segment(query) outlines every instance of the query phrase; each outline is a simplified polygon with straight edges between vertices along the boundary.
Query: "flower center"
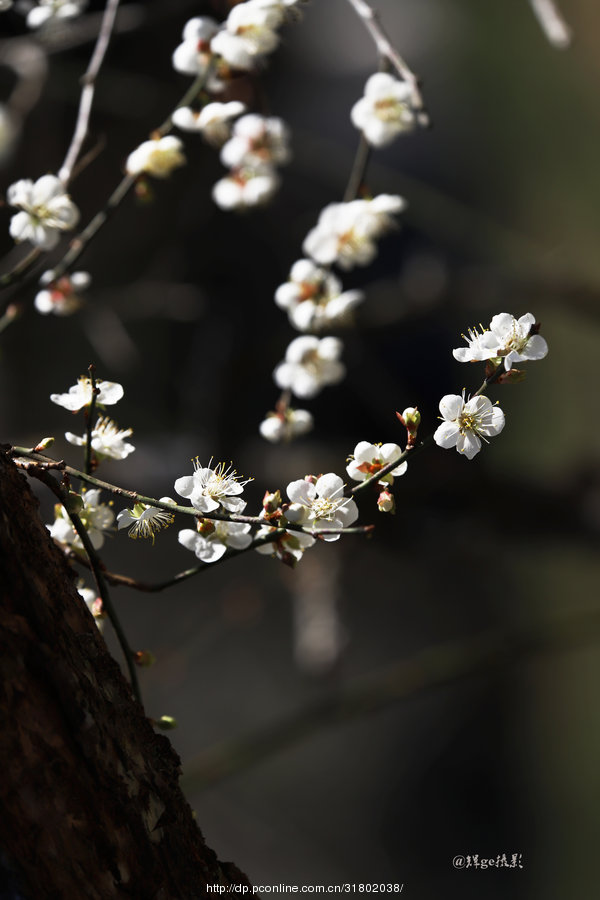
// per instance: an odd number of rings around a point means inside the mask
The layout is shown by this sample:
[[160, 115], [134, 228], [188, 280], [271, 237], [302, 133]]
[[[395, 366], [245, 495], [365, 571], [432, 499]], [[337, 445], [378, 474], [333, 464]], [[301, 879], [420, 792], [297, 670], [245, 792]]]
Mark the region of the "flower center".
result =
[[385, 98], [376, 102], [374, 107], [378, 118], [385, 122], [393, 121], [399, 118], [402, 110], [402, 105], [392, 98]]

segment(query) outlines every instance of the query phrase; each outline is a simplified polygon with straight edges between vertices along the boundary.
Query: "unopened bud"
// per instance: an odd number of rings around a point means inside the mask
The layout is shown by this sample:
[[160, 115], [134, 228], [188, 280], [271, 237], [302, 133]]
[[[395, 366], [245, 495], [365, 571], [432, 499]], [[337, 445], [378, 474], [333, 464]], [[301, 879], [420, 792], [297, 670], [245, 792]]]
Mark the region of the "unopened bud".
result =
[[271, 513], [277, 510], [281, 506], [282, 500], [281, 495], [279, 490], [272, 493], [266, 490], [262, 503], [263, 507], [266, 513]]
[[165, 731], [170, 730], [177, 728], [177, 723], [176, 719], [170, 716], [161, 716], [158, 720], [154, 720], [154, 725], [161, 730]]
[[315, 486], [318, 480], [317, 476], [312, 475], [306, 475], [304, 479], [304, 481], [305, 481]]
[[54, 442], [54, 437], [48, 437], [43, 439], [33, 448], [35, 452], [41, 452], [49, 448]]
[[387, 513], [395, 514], [395, 500], [393, 494], [387, 489], [383, 489], [379, 495], [377, 503], [379, 511]]
[[409, 434], [416, 435], [419, 426], [421, 421], [421, 415], [417, 408], [411, 407], [404, 409], [402, 417]]
[[197, 529], [200, 534], [204, 536], [207, 536], [215, 532], [216, 527], [214, 522], [208, 519], [199, 519], [197, 525]]
[[137, 665], [141, 667], [149, 667], [153, 665], [156, 661], [156, 657], [148, 650], [138, 651], [134, 653], [134, 660]]
[[501, 375], [500, 375], [496, 381], [497, 384], [515, 384], [524, 381], [526, 377], [526, 371], [515, 369], [511, 369]]

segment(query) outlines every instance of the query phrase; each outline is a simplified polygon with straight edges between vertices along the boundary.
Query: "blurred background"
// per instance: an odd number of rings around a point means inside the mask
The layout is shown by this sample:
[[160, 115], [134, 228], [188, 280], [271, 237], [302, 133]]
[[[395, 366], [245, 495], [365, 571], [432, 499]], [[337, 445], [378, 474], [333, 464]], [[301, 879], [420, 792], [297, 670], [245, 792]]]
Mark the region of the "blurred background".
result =
[[[348, 114], [378, 62], [373, 45], [346, 0], [313, 0], [300, 22], [285, 28], [281, 45], [260, 77], [241, 80], [239, 93], [260, 112], [284, 117], [292, 129], [294, 157], [272, 206], [243, 215], [221, 212], [210, 200], [211, 187], [224, 173], [216, 152], [192, 135], [183, 135], [189, 164], [163, 183], [152, 182], [152, 202], [129, 197], [76, 265], [93, 275], [85, 309], [70, 318], [39, 315], [32, 307], [36, 282], [5, 295], [25, 302], [24, 314], [0, 336], [0, 440], [31, 446], [48, 433], [57, 436], [56, 454], [79, 466], [81, 456], [61, 437], [65, 430], [83, 433], [82, 423], [48, 401], [95, 363], [100, 377], [123, 383], [126, 397], [109, 413], [134, 432], [135, 454], [124, 462], [103, 463], [99, 476], [154, 497], [173, 494], [173, 480], [191, 472], [190, 458], [230, 460], [255, 481], [246, 489], [247, 513], [259, 512], [262, 495], [310, 472], [339, 472], [358, 440], [403, 442], [394, 410], [418, 404], [425, 435], [435, 428], [440, 396], [480, 386], [482, 372], [452, 360], [461, 332], [499, 312], [534, 313], [551, 348], [547, 360], [528, 367], [526, 383], [493, 390], [507, 416], [506, 430], [472, 462], [434, 447], [416, 457], [396, 488], [397, 516], [378, 515], [373, 498], [363, 497], [360, 520], [378, 525], [373, 539], [354, 536], [310, 551], [295, 571], [253, 552], [158, 595], [114, 589], [131, 644], [152, 650], [159, 662], [140, 676], [148, 715], [177, 718], [172, 740], [183, 761], [183, 784], [208, 844], [224, 859], [233, 859], [254, 884], [404, 883], [407, 895], [422, 898], [588, 897], [597, 877], [600, 632], [597, 541], [600, 519], [596, 374], [600, 329], [600, 182], [598, 178], [600, 55], [600, 8], [584, 0], [560, 0], [576, 41], [564, 52], [550, 47], [526, 0], [484, 3], [473, 0], [377, 0], [386, 31], [421, 80], [432, 125], [374, 153], [367, 180], [371, 193], [399, 193], [409, 201], [400, 230], [383, 240], [376, 264], [344, 276], [345, 287], [365, 287], [367, 299], [344, 338], [347, 379], [307, 404], [316, 418], [315, 432], [290, 446], [267, 445], [257, 427], [278, 396], [271, 373], [295, 333], [272, 300], [321, 209], [343, 195], [358, 139]], [[86, 223], [116, 185], [128, 154], [166, 117], [190, 83], [169, 62], [186, 20], [198, 14], [226, 15], [227, 2], [123, 3], [116, 33], [98, 83], [88, 147], [103, 147], [70, 190]], [[103, 4], [91, 3], [85, 16], [48, 33], [28, 33], [17, 10], [2, 15], [0, 86], [13, 124], [4, 126], [1, 186], [58, 170], [71, 137], [79, 92]], [[194, 563], [177, 541], [176, 525], [151, 544], [114, 535], [103, 548], [108, 569], [158, 582]], [[523, 869], [454, 870], [454, 855], [522, 854]], [[24, 254], [8, 237], [9, 208], [3, 209], [4, 272]], [[46, 522], [52, 521], [52, 501], [40, 492]]]

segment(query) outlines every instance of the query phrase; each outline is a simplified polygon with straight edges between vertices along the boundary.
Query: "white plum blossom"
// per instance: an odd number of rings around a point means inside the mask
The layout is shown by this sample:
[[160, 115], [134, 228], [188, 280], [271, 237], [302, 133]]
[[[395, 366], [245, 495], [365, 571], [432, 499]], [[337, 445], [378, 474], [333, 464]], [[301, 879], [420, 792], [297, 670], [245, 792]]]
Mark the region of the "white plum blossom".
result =
[[80, 15], [87, 5], [87, 0], [39, 0], [38, 4], [31, 9], [28, 14], [26, 19], [26, 23], [29, 28], [38, 28], [48, 23], [54, 19], [63, 19], [72, 18]]
[[[293, 566], [302, 558], [304, 552], [316, 543], [316, 539], [311, 535], [303, 532], [287, 530], [274, 536], [272, 541], [261, 544], [254, 549], [261, 554], [274, 556], [286, 563]], [[261, 526], [255, 535], [255, 540], [263, 539], [279, 530], [275, 527], [269, 526]]]
[[39, 178], [35, 183], [28, 179], [19, 180], [9, 187], [7, 193], [7, 201], [9, 205], [20, 208], [20, 212], [13, 216], [10, 223], [10, 234], [16, 242], [29, 241], [41, 250], [52, 250], [58, 242], [62, 231], [72, 230], [79, 220], [79, 211], [67, 193], [60, 179], [53, 175], [46, 175]]
[[226, 210], [237, 209], [245, 209], [266, 204], [275, 194], [281, 181], [275, 170], [268, 166], [262, 166], [255, 169], [246, 168], [235, 170], [228, 176], [218, 181], [213, 187], [212, 196], [215, 203], [221, 208]]
[[173, 54], [172, 61], [175, 69], [184, 74], [196, 76], [205, 73], [212, 59], [211, 40], [218, 31], [220, 27], [216, 21], [208, 17], [195, 17], [188, 21], [184, 27], [182, 43], [177, 47]]
[[[291, 503], [285, 514], [289, 521], [310, 527], [313, 533], [326, 529], [348, 527], [358, 518], [358, 509], [353, 499], [344, 496], [344, 484], [341, 478], [333, 473], [327, 473], [316, 479], [301, 479], [291, 482], [287, 487], [287, 493]], [[327, 541], [339, 540], [339, 534], [321, 536]]]
[[530, 312], [517, 319], [509, 313], [502, 313], [493, 317], [488, 330], [480, 326], [481, 332], [476, 328], [469, 330], [468, 335], [461, 335], [467, 342], [467, 347], [453, 349], [453, 356], [460, 362], [468, 362], [499, 358], [503, 358], [505, 368], [508, 372], [515, 363], [542, 359], [548, 354], [548, 346], [546, 340], [537, 333], [535, 318]]
[[265, 0], [249, 0], [233, 7], [229, 13], [224, 28], [215, 35], [211, 42], [211, 50], [220, 56], [233, 68], [244, 70], [252, 70], [260, 58], [274, 50], [279, 42], [279, 37], [275, 29], [281, 25], [284, 19], [284, 8], [279, 4], [274, 4]]
[[[154, 545], [155, 534], [172, 524], [174, 520], [174, 515], [166, 510], [139, 502], [134, 505], [133, 509], [123, 509], [117, 516], [117, 523], [118, 529], [129, 528], [128, 535], [131, 539], [144, 538], [151, 538]], [[168, 497], [161, 497], [160, 502], [174, 505], [175, 501]]]
[[172, 118], [174, 125], [184, 131], [201, 133], [205, 140], [213, 146], [220, 147], [229, 139], [231, 132], [231, 120], [245, 112], [246, 108], [245, 104], [238, 101], [212, 102], [205, 105], [201, 110], [197, 112], [188, 107], [180, 107], [174, 111]]
[[467, 459], [471, 459], [481, 450], [481, 440], [487, 442], [488, 438], [499, 434], [504, 427], [505, 421], [504, 412], [497, 406], [493, 405], [488, 397], [480, 395], [474, 397], [465, 402], [465, 392], [461, 395], [445, 395], [440, 402], [439, 406], [443, 421], [433, 434], [435, 443], [445, 449], [456, 447], [457, 451], [464, 454]]
[[249, 533], [251, 526], [247, 524], [223, 521], [212, 521], [204, 518], [199, 524], [198, 531], [186, 529], [180, 531], [178, 537], [179, 543], [191, 551], [202, 561], [206, 563], [215, 562], [224, 555], [228, 547], [237, 550], [245, 550], [252, 541], [252, 537]]
[[405, 208], [405, 201], [397, 195], [381, 194], [371, 200], [356, 200], [346, 203], [336, 203], [330, 204], [322, 210], [316, 227], [312, 229], [306, 237], [303, 246], [304, 252], [318, 263], [325, 265], [336, 263], [342, 268], [348, 270], [357, 265], [366, 266], [373, 261], [377, 253], [376, 240], [397, 225], [391, 216], [400, 212]]
[[259, 426], [260, 434], [267, 440], [273, 443], [290, 441], [312, 430], [314, 423], [312, 414], [307, 410], [287, 408], [283, 411], [274, 411], [269, 413]]
[[245, 508], [246, 504], [239, 496], [243, 491], [245, 485], [252, 479], [240, 480], [236, 470], [222, 462], [211, 468], [212, 458], [208, 467], [203, 467], [197, 458], [193, 461], [194, 471], [191, 476], [183, 476], [175, 481], [175, 491], [181, 496], [189, 499], [193, 507], [202, 513], [207, 514], [221, 508], [232, 513], [239, 513]]
[[285, 123], [279, 118], [273, 117], [267, 118], [258, 114], [251, 113], [243, 116], [234, 123], [231, 137], [221, 149], [221, 162], [226, 166], [233, 168], [247, 167], [254, 168], [264, 165], [279, 165], [287, 163], [290, 157], [289, 142], [289, 131]]
[[312, 260], [302, 259], [293, 264], [289, 277], [289, 281], [279, 286], [275, 294], [275, 304], [287, 311], [290, 323], [300, 331], [320, 331], [333, 326], [345, 324], [349, 321], [351, 311], [364, 300], [364, 292], [357, 290], [342, 292], [342, 285], [338, 278], [329, 271], [318, 266]]
[[530, 312], [517, 319], [506, 312], [493, 317], [490, 324], [490, 332], [497, 341], [497, 351], [496, 356], [504, 357], [504, 364], [507, 371], [511, 369], [514, 363], [543, 359], [548, 354], [548, 345], [544, 338], [531, 330], [535, 324], [535, 317]]
[[[91, 448], [99, 457], [120, 460], [124, 459], [135, 450], [134, 446], [126, 442], [125, 438], [130, 437], [133, 433], [131, 428], [122, 430], [117, 427], [116, 423], [107, 417], [99, 417], [91, 432]], [[87, 441], [87, 435], [80, 437], [70, 432], [66, 432], [65, 437], [68, 442], [76, 446], [85, 446]]]
[[169, 177], [174, 169], [186, 164], [186, 159], [182, 151], [183, 145], [180, 139], [172, 135], [162, 137], [143, 142], [128, 156], [125, 168], [129, 175], [138, 175], [145, 173], [161, 179]]
[[[83, 503], [82, 507], [78, 514], [88, 534], [94, 550], [103, 546], [105, 533], [109, 531], [114, 521], [114, 513], [108, 505], [100, 502], [100, 490], [95, 489], [82, 492], [81, 496]], [[51, 526], [47, 526], [52, 538], [79, 550], [83, 549], [83, 545], [69, 517], [62, 504], [56, 504], [55, 509], [55, 521]]]
[[371, 76], [366, 83], [363, 97], [355, 103], [351, 111], [351, 119], [353, 124], [362, 131], [367, 141], [373, 146], [380, 147], [388, 145], [402, 132], [412, 129], [415, 124], [415, 117], [410, 104], [412, 89], [408, 83], [400, 80], [387, 73], [380, 72]]
[[44, 289], [38, 292], [34, 300], [34, 305], [37, 311], [42, 314], [52, 314], [60, 316], [70, 315], [78, 311], [82, 306], [83, 302], [79, 294], [87, 289], [91, 282], [91, 278], [88, 272], [74, 272], [70, 275], [66, 275], [56, 280], [53, 279], [53, 272], [50, 270], [43, 273], [39, 283], [44, 285]]
[[453, 350], [453, 355], [456, 360], [460, 362], [467, 362], [487, 360], [497, 356], [499, 347], [497, 337], [489, 330], [480, 325], [481, 332], [477, 327], [469, 329], [467, 335], [461, 335], [467, 343], [467, 347], [461, 347]]
[[338, 360], [344, 346], [339, 339], [332, 337], [319, 338], [307, 335], [294, 339], [287, 348], [284, 361], [279, 364], [274, 371], [273, 376], [278, 387], [291, 390], [296, 396], [303, 398], [311, 398], [317, 395], [324, 386], [337, 383], [342, 380], [345, 374], [345, 366]]
[[[51, 401], [68, 410], [74, 412], [90, 404], [92, 400], [92, 386], [91, 379], [86, 376], [81, 376], [76, 385], [72, 386], [67, 393], [50, 395]], [[120, 384], [96, 379], [96, 387], [98, 391], [96, 398], [96, 404], [104, 406], [116, 404], [124, 396], [124, 390]]]
[[[361, 482], [375, 475], [382, 469], [402, 454], [401, 448], [396, 443], [376, 444], [371, 444], [365, 441], [361, 441], [355, 447], [352, 459], [346, 468], [348, 475], [354, 480]], [[403, 461], [381, 479], [378, 484], [393, 484], [394, 478], [403, 475], [407, 469], [407, 462]]]

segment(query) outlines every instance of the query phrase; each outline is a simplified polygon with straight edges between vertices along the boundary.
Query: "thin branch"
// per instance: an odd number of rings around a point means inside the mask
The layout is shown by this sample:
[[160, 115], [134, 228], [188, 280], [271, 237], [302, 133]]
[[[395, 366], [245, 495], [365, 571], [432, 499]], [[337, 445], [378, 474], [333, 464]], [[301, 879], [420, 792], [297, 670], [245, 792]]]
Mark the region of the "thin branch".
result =
[[550, 44], [557, 49], [565, 49], [570, 46], [572, 37], [572, 32], [554, 0], [530, 0], [531, 6], [536, 17]]
[[600, 627], [600, 612], [596, 611], [562, 616], [551, 621], [532, 623], [514, 631], [490, 631], [476, 637], [435, 646], [372, 673], [349, 681], [336, 692], [328, 692], [320, 698], [259, 729], [209, 748], [187, 763], [182, 785], [187, 793], [207, 787], [249, 768], [327, 728], [358, 720], [433, 688], [444, 687], [466, 678], [501, 671], [523, 658], [550, 651], [562, 651], [597, 641]]
[[424, 125], [429, 124], [428, 116], [425, 112], [423, 97], [419, 88], [418, 79], [391, 43], [380, 22], [377, 13], [365, 0], [348, 0], [348, 1], [362, 21], [374, 42], [380, 56], [388, 60], [402, 78], [411, 87], [411, 104], [416, 113], [419, 124]]
[[346, 203], [353, 201], [358, 197], [360, 189], [364, 181], [372, 150], [371, 146], [363, 134], [361, 134], [352, 168], [346, 189], [343, 198], [343, 202]]
[[126, 662], [134, 695], [141, 705], [142, 700], [133, 652], [129, 644], [114, 607], [103, 572], [103, 564], [92, 544], [89, 535], [78, 514], [70, 509], [65, 493], [54, 477], [41, 467], [33, 467], [29, 469], [31, 475], [41, 481], [52, 491], [63, 506], [81, 542], [89, 561], [90, 568], [93, 574], [102, 603], [117, 637]]
[[[216, 521], [224, 521], [261, 526], [269, 525], [268, 521], [258, 516], [248, 516], [241, 514], [216, 512], [204, 513], [193, 507], [167, 503], [103, 481], [82, 471], [27, 448], [14, 446], [9, 449], [9, 455], [13, 457], [23, 457], [45, 464], [52, 464], [68, 474], [96, 487], [125, 498], [130, 501], [140, 502], [148, 506], [163, 509], [172, 513], [180, 513], [198, 518]], [[374, 526], [370, 525], [337, 528], [315, 529], [290, 522], [286, 522], [285, 531], [296, 531], [306, 533], [316, 537], [327, 535], [342, 534], [366, 534], [373, 530]]]
[[41, 251], [38, 247], [34, 247], [16, 264], [12, 270], [0, 276], [0, 289], [5, 288], [17, 282], [26, 275], [35, 264], [41, 255]]
[[83, 85], [74, 133], [64, 161], [58, 173], [59, 178], [66, 186], [71, 179], [73, 168], [79, 156], [84, 141], [88, 133], [89, 122], [94, 96], [96, 80], [109, 45], [120, 0], [108, 0], [104, 11], [96, 44], [87, 69], [82, 80]]
[[[274, 541], [280, 535], [284, 533], [284, 528], [256, 540], [246, 548], [237, 550], [231, 548], [219, 559], [211, 563], [205, 563], [183, 571], [162, 582], [154, 583], [144, 582], [122, 574], [104, 571], [104, 577], [110, 583], [116, 586], [122, 586], [148, 593], [155, 593], [180, 583], [194, 576], [213, 569], [220, 564], [226, 562], [260, 546]], [[89, 562], [73, 551], [68, 553], [69, 559], [90, 569]]]

